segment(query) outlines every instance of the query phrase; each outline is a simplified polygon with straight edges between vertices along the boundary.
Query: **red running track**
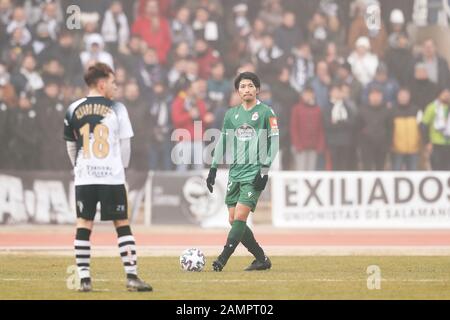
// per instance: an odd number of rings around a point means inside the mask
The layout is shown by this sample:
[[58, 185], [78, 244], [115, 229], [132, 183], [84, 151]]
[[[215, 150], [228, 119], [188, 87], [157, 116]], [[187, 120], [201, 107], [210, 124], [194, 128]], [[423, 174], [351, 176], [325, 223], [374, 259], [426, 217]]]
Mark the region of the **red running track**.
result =
[[[254, 230], [259, 242], [264, 245], [299, 246], [450, 246], [450, 230], [435, 230], [431, 231], [415, 230], [357, 230], [353, 231], [319, 230], [287, 230], [270, 232]], [[223, 245], [227, 234], [227, 230], [211, 232], [200, 230], [191, 232], [182, 231], [161, 233], [139, 232], [135, 233], [136, 240], [139, 245], [160, 246], [201, 245]], [[0, 228], [0, 247], [60, 247], [72, 246], [74, 233], [16, 232], [3, 233]], [[116, 244], [116, 236], [114, 231], [94, 231], [91, 240], [93, 245], [103, 245], [108, 246]]]

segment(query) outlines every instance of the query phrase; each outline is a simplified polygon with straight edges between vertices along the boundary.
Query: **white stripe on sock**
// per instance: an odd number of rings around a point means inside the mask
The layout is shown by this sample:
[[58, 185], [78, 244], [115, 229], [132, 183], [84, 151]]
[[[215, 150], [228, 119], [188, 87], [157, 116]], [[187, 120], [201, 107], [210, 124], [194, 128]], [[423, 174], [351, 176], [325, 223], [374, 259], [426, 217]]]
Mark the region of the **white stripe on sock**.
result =
[[84, 247], [89, 246], [90, 248], [90, 241], [84, 240], [79, 240], [75, 239], [74, 242], [74, 246], [86, 246]]
[[134, 243], [135, 239], [134, 236], [130, 235], [126, 235], [128, 236], [123, 236], [118, 238], [118, 242], [119, 244], [124, 242], [133, 241]]
[[91, 250], [90, 252], [90, 250], [85, 250], [75, 249], [75, 255], [90, 255]]

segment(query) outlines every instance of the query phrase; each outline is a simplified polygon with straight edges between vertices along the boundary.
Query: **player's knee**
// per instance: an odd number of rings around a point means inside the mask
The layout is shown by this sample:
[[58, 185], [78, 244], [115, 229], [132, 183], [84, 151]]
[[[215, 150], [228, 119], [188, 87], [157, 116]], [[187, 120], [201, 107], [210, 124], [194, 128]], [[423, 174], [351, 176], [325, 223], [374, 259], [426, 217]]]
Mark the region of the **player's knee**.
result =
[[129, 224], [129, 223], [128, 219], [123, 219], [125, 220], [117, 220], [113, 221], [115, 227], [117, 228], [125, 226], [128, 226]]
[[92, 230], [93, 226], [93, 221], [87, 220], [80, 218], [78, 219], [77, 220], [77, 228], [82, 228]]

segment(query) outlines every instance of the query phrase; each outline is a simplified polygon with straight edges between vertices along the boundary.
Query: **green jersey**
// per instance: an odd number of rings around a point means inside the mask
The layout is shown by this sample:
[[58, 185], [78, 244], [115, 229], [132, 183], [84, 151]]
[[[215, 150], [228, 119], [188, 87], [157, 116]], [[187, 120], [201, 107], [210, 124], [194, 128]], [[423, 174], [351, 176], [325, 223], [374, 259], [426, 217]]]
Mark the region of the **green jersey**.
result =
[[429, 130], [429, 138], [431, 143], [437, 145], [450, 145], [450, 139], [444, 135], [442, 131], [444, 128], [441, 130], [437, 130], [436, 127], [435, 122], [438, 115], [438, 110], [441, 106], [443, 114], [440, 116], [444, 119], [444, 124], [449, 115], [449, 106], [444, 104], [440, 105], [439, 101], [434, 101], [428, 105], [426, 109], [422, 121], [423, 123], [428, 126]]
[[277, 118], [273, 109], [257, 100], [257, 104], [251, 109], [247, 110], [241, 105], [231, 108], [226, 112], [220, 139], [214, 151], [214, 155], [212, 166], [214, 168], [223, 163], [230, 164], [229, 180], [233, 182], [239, 182], [252, 181], [262, 166], [266, 167], [270, 166], [278, 151], [279, 141], [279, 131], [277, 122]]

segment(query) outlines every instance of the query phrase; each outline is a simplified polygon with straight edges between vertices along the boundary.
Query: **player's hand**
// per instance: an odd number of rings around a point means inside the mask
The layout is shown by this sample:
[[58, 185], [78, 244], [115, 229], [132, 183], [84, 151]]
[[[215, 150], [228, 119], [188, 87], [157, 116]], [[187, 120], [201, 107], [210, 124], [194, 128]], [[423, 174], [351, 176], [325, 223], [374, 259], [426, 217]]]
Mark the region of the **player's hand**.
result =
[[207, 187], [211, 194], [213, 191], [213, 186], [215, 183], [216, 174], [217, 170], [216, 168], [210, 168], [210, 170], [207, 179], [206, 178]]
[[262, 191], [264, 190], [268, 180], [268, 175], [267, 170], [262, 170], [257, 173], [254, 179], [253, 184], [255, 188], [256, 191]]

